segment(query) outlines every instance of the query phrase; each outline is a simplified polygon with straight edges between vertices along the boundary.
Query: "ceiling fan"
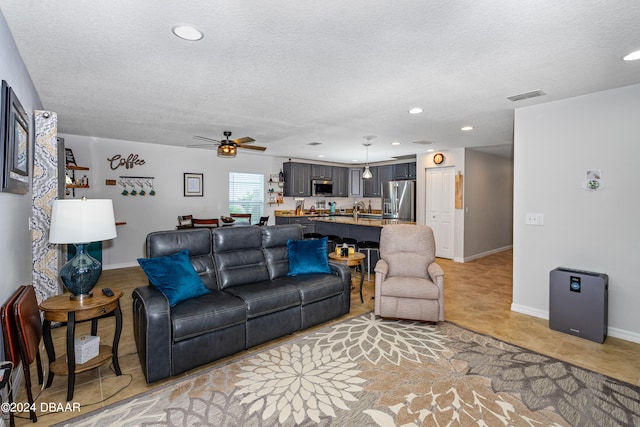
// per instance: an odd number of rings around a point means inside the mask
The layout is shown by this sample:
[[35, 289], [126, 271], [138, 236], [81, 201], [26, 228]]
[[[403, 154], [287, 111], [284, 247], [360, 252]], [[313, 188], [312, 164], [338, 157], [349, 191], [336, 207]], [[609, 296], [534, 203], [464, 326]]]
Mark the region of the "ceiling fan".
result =
[[265, 151], [266, 147], [251, 145], [246, 145], [254, 142], [254, 138], [248, 137], [240, 138], [235, 140], [231, 140], [228, 138], [232, 135], [232, 131], [224, 131], [223, 134], [225, 138], [221, 141], [201, 136], [195, 135], [192, 137], [195, 139], [201, 140], [209, 142], [209, 144], [191, 145], [187, 146], [190, 148], [213, 148], [217, 146], [217, 153], [218, 157], [235, 157], [237, 153], [237, 148], [248, 149], [260, 151]]

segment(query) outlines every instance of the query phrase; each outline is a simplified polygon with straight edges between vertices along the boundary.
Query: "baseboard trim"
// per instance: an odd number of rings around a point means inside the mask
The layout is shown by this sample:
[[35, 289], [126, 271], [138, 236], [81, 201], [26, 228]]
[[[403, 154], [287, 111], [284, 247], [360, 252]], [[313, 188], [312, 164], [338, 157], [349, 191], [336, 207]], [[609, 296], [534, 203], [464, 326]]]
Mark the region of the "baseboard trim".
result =
[[473, 255], [466, 257], [464, 257], [461, 261], [455, 260], [453, 261], [460, 262], [467, 262], [480, 258], [501, 252], [507, 250], [512, 249], [514, 245], [510, 245], [498, 248], [481, 253]]
[[127, 263], [113, 264], [107, 265], [103, 265], [103, 270], [109, 270], [122, 268], [137, 267], [140, 265], [136, 262], [131, 262]]
[[[607, 327], [607, 336], [617, 338], [636, 343], [640, 343], [640, 334], [626, 330], [621, 329], [612, 327]], [[549, 315], [548, 311], [536, 309], [534, 308], [517, 304], [511, 304], [511, 311], [517, 312], [539, 318], [547, 320], [549, 319]]]

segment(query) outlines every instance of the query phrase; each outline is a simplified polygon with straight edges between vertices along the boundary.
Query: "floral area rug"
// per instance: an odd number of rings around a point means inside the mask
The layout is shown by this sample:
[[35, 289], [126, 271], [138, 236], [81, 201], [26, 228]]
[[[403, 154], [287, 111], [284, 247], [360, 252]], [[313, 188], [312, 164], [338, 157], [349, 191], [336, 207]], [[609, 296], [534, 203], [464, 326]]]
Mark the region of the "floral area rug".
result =
[[205, 372], [178, 380], [168, 385], [69, 421], [61, 425], [88, 426], [328, 426], [616, 426], [640, 425], [640, 388], [607, 377], [467, 330], [446, 322], [438, 324], [384, 320], [368, 313], [233, 361]]

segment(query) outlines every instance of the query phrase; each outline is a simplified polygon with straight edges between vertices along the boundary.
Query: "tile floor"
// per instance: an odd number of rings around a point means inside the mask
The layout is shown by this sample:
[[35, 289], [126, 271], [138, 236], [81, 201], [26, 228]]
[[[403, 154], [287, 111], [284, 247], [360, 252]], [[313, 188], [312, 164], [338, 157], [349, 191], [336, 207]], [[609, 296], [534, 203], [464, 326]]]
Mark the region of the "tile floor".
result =
[[[603, 345], [548, 329], [548, 321], [510, 311], [512, 283], [512, 251], [505, 251], [466, 263], [457, 263], [442, 259], [437, 260], [445, 271], [445, 319], [477, 332], [488, 334], [506, 341], [640, 386], [640, 344], [608, 337]], [[128, 268], [104, 271], [97, 288], [108, 287], [120, 289], [125, 293], [121, 301], [124, 324], [119, 348], [120, 364], [123, 375], [117, 378], [107, 363], [99, 368], [77, 375], [73, 402], [79, 402], [82, 406], [81, 413], [85, 413], [162, 385], [172, 379], [146, 385], [137, 357], [132, 331], [131, 291], [138, 286], [147, 286], [147, 280], [140, 268]], [[41, 391], [34, 385], [38, 409], [41, 402], [66, 403], [67, 377], [56, 376], [51, 387]], [[365, 280], [364, 291], [365, 304], [360, 303], [358, 290], [352, 292], [351, 311], [346, 317], [354, 316], [373, 310], [374, 276], [370, 282]], [[38, 412], [38, 425], [50, 425], [80, 414], [71, 412], [45, 413]], [[102, 340], [111, 341], [114, 327], [114, 318], [100, 320], [98, 333]], [[58, 355], [64, 353], [65, 327], [53, 329], [54, 344]], [[16, 420], [16, 425], [33, 425], [26, 414]], [[77, 326], [77, 334], [88, 333], [90, 321]], [[21, 388], [19, 401], [26, 402], [24, 384]], [[223, 360], [209, 364], [201, 370], [215, 365]], [[35, 369], [32, 365], [32, 375], [36, 384]], [[42, 348], [43, 359], [46, 367], [46, 354]]]

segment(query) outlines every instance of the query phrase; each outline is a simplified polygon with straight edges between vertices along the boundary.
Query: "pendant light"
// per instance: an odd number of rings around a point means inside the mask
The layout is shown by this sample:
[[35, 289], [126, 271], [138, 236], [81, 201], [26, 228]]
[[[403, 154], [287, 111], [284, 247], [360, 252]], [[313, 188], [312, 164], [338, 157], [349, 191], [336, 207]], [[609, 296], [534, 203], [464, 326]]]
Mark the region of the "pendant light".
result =
[[366, 136], [362, 137], [368, 142], [362, 144], [366, 147], [366, 161], [364, 170], [362, 176], [363, 179], [371, 179], [372, 177], [372, 173], [370, 170], [368, 162], [368, 147], [372, 145], [370, 141], [376, 138], [376, 136], [372, 135], [368, 135], [370, 136]]

